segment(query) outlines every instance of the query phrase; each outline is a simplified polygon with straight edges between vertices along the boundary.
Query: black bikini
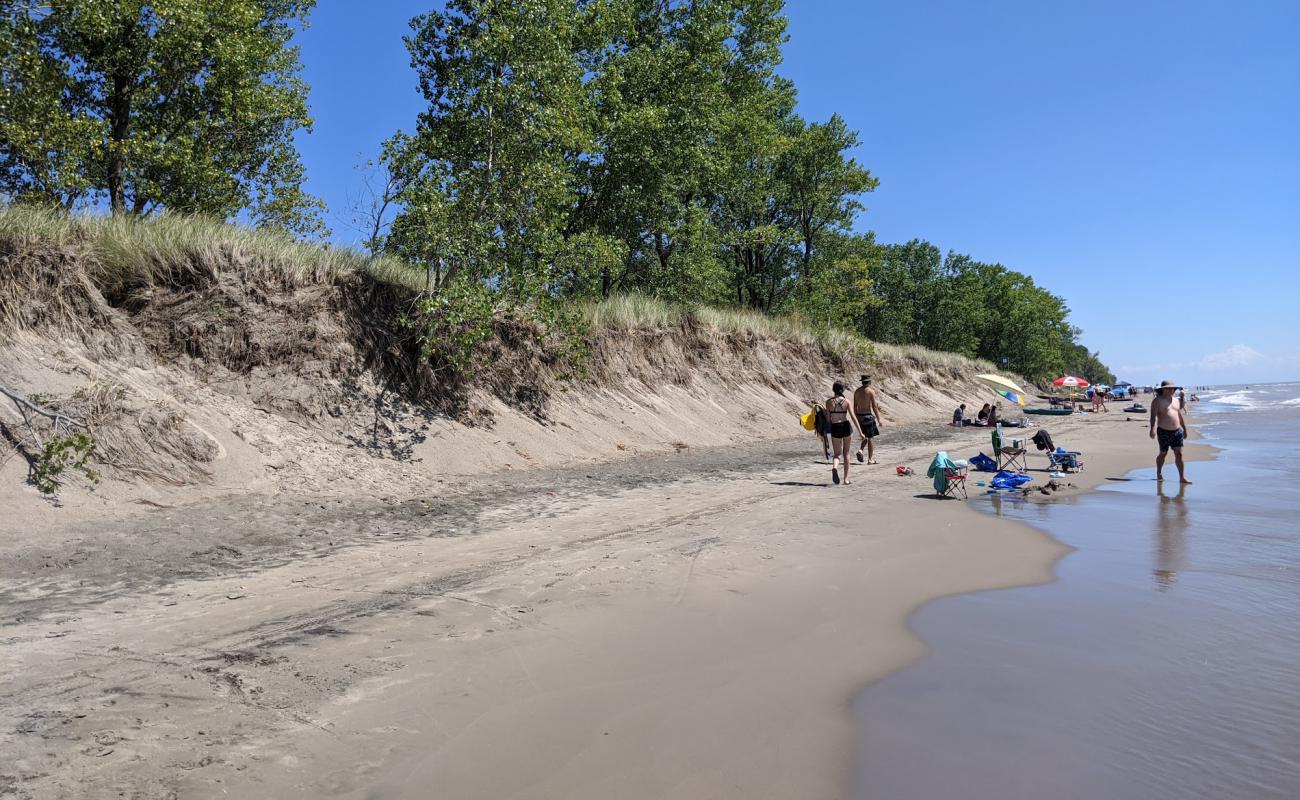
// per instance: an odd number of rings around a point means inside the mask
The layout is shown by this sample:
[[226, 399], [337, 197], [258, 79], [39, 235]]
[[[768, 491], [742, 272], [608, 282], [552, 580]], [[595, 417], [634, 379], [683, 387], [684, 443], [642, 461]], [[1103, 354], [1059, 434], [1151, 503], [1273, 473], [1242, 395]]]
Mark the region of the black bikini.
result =
[[[842, 397], [837, 397], [828, 402], [826, 407], [828, 414], [832, 417], [831, 422], [830, 433], [833, 438], [847, 438], [852, 436], [852, 426], [850, 422], [847, 418], [849, 410], [843, 407], [847, 405], [847, 401]], [[839, 405], [842, 410], [831, 410], [830, 403], [836, 400], [839, 400]], [[837, 421], [832, 418], [836, 415], [843, 415], [845, 419]]]

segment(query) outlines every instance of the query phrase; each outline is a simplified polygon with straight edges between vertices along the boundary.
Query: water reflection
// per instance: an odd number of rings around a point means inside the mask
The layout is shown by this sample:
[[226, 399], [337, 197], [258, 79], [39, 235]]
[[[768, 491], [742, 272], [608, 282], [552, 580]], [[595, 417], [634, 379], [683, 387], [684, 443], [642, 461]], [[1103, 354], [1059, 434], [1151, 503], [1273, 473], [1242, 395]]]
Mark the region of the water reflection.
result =
[[1163, 483], [1157, 483], [1159, 503], [1156, 525], [1156, 539], [1153, 575], [1157, 591], [1169, 591], [1177, 581], [1179, 574], [1185, 567], [1187, 559], [1186, 532], [1188, 525], [1188, 511], [1184, 501], [1187, 484], [1180, 484], [1176, 495], [1166, 494]]

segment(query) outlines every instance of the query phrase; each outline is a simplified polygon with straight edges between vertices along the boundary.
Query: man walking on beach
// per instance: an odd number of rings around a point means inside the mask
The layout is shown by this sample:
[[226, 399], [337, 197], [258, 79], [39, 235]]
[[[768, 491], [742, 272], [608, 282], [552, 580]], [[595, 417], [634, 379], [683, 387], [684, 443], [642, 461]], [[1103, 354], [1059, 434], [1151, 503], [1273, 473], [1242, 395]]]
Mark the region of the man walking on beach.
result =
[[1158, 440], [1159, 452], [1156, 459], [1157, 481], [1163, 480], [1162, 471], [1168, 450], [1173, 449], [1176, 467], [1182, 484], [1191, 484], [1185, 477], [1182, 449], [1187, 433], [1185, 413], [1180, 404], [1176, 402], [1175, 393], [1181, 388], [1174, 385], [1171, 381], [1165, 380], [1158, 386], [1156, 398], [1152, 402], [1150, 413], [1150, 437]]
[[862, 439], [856, 455], [858, 461], [863, 462], [863, 447], [867, 449], [867, 464], [876, 464], [874, 438], [879, 435], [879, 422], [880, 415], [874, 390], [871, 386], [872, 378], [868, 375], [860, 375], [861, 385], [855, 392], [853, 398], [853, 409], [861, 428]]

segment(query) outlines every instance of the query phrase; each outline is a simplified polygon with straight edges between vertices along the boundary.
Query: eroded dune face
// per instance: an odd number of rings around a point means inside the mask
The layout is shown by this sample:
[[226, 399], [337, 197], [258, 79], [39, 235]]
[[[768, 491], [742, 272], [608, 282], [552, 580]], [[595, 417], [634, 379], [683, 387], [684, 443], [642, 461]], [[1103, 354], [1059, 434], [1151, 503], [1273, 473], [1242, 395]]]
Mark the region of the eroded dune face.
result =
[[[800, 435], [797, 419], [809, 400], [822, 399], [833, 377], [875, 372], [887, 422], [937, 417], [954, 399], [980, 392], [965, 373], [896, 357], [857, 364], [836, 360], [815, 343], [722, 331], [691, 317], [669, 328], [594, 329], [586, 333], [581, 378], [562, 357], [558, 338], [533, 322], [501, 318], [477, 355], [482, 366], [471, 377], [452, 380], [403, 333], [399, 321], [413, 294], [357, 273], [321, 275], [286, 268], [234, 247], [217, 246], [130, 274], [108, 273], [78, 244], [0, 241], [0, 381], [95, 427], [103, 498], [113, 498], [121, 484], [155, 491], [222, 489], [363, 492], [421, 488], [433, 477], [548, 466]], [[0, 494], [23, 493], [22, 458], [5, 464]], [[12, 447], [22, 450], [21, 417], [7, 406], [0, 414]]]

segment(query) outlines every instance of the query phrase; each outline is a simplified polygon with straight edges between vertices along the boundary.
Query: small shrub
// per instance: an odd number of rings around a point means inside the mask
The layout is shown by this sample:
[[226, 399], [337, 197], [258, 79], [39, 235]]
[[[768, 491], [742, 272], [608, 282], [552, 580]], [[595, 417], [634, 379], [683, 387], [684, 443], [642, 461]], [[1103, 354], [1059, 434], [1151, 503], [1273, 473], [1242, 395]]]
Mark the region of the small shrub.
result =
[[69, 471], [77, 472], [93, 483], [98, 482], [99, 474], [87, 465], [95, 450], [95, 440], [85, 432], [68, 436], [55, 436], [46, 442], [32, 470], [31, 481], [41, 493], [48, 495], [54, 495], [63, 483], [66, 475]]

